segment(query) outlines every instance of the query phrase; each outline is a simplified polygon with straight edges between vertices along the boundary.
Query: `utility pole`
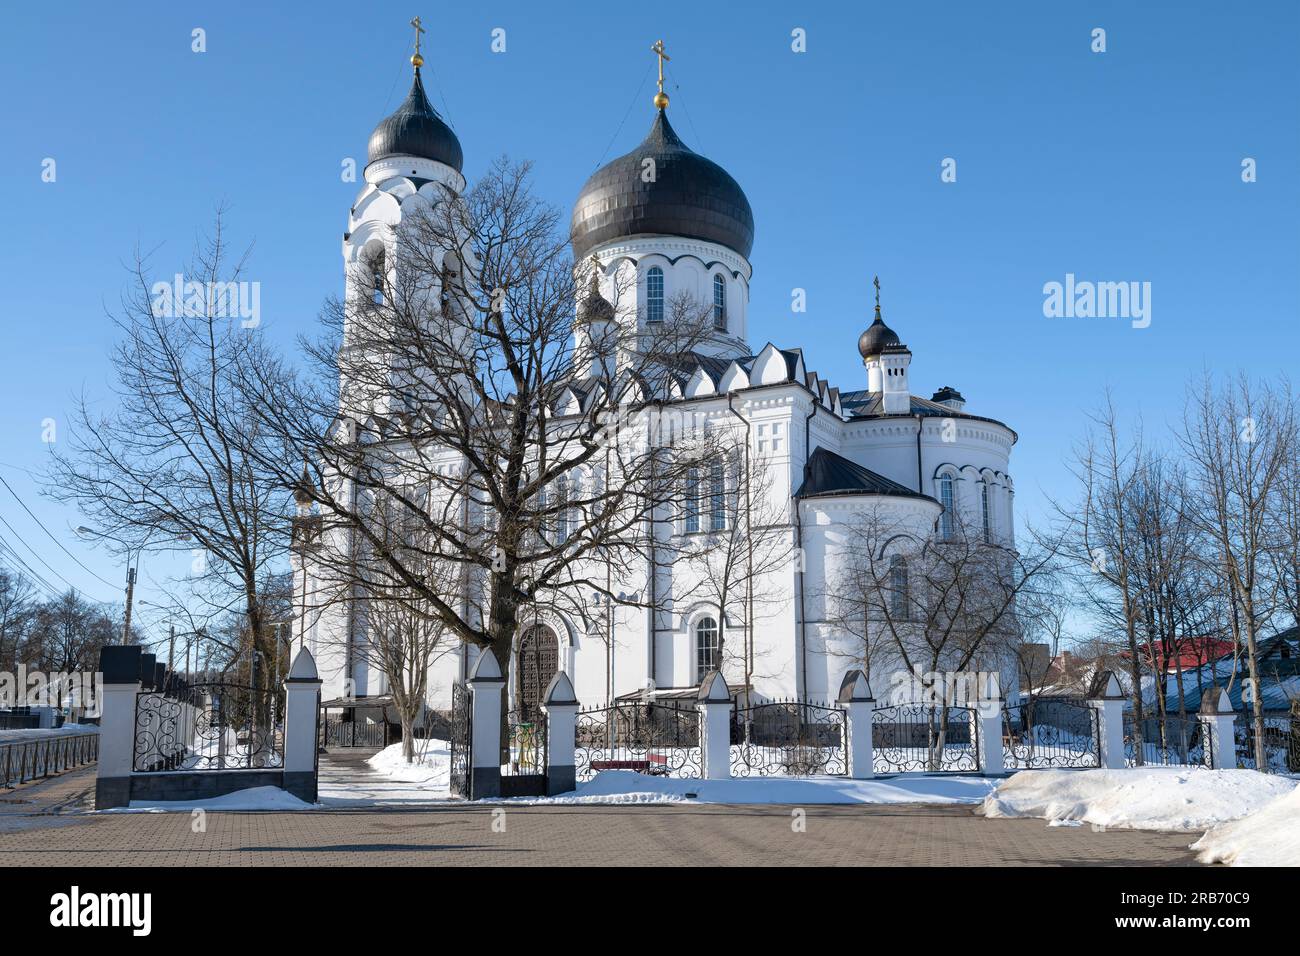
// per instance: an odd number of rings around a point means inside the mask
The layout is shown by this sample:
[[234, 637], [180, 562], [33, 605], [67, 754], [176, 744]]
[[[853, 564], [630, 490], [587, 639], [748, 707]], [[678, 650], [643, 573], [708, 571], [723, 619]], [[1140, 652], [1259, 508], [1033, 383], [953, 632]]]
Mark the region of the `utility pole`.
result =
[[175, 637], [176, 637], [174, 623], [169, 626], [169, 644], [168, 667], [169, 676], [172, 673], [174, 666]]
[[125, 611], [124, 619], [123, 644], [126, 645], [130, 643], [130, 630], [132, 610], [133, 591], [136, 578], [136, 569], [128, 564]]

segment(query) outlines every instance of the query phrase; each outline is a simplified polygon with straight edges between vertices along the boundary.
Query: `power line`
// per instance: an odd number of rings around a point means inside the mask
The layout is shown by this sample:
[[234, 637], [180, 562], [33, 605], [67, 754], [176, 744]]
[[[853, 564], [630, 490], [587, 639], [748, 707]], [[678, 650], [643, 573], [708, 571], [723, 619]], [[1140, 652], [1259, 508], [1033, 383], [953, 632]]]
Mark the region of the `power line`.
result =
[[33, 569], [1, 535], [0, 537], [0, 557], [5, 557], [15, 569], [23, 576], [28, 578], [42, 590], [48, 599], [56, 599], [60, 596], [60, 592], [42, 576]]
[[[66, 584], [71, 589], [75, 591], [81, 590], [43, 559], [40, 555], [13, 527], [1, 514], [0, 521], [34, 557], [52, 573]], [[17, 556], [11, 544], [8, 549]], [[108, 602], [96, 602], [100, 603], [110, 603]]]
[[0, 474], [0, 482], [34, 521], [57, 546], [85, 571], [110, 588], [116, 588], [116, 586], [103, 578], [87, 566], [62, 544], [55, 536], [31, 510], [12, 488], [4, 477]]

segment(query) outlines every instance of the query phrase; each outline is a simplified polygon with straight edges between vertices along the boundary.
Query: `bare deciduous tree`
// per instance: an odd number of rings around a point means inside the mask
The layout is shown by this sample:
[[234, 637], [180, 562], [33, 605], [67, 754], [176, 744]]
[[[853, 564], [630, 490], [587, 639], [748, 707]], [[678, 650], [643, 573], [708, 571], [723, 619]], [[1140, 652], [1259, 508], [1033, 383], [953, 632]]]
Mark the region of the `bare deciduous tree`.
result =
[[1219, 387], [1208, 374], [1190, 394], [1179, 439], [1189, 461], [1194, 501], [1189, 511], [1199, 529], [1212, 543], [1214, 564], [1231, 597], [1231, 624], [1236, 645], [1244, 650], [1252, 692], [1256, 767], [1267, 767], [1258, 650], [1259, 634], [1275, 610], [1275, 581], [1269, 577], [1270, 555], [1279, 545], [1275, 526], [1276, 500], [1287, 459], [1295, 454], [1295, 422], [1291, 400], [1268, 385], [1254, 385], [1243, 375]]
[[50, 496], [74, 505], [98, 525], [98, 538], [127, 553], [150, 549], [193, 551], [195, 577], [233, 597], [243, 614], [252, 648], [268, 658], [273, 651], [262, 591], [288, 545], [288, 486], [268, 462], [283, 461], [283, 447], [257, 425], [261, 417], [250, 408], [262, 400], [242, 387], [250, 370], [278, 367], [257, 330], [229, 315], [227, 295], [245, 279], [245, 257], [231, 255], [219, 211], [211, 237], [197, 250], [186, 276], [196, 292], [177, 301], [170, 294], [172, 282], [151, 283], [149, 264], [137, 251], [131, 270], [132, 284], [114, 321], [122, 337], [110, 357], [116, 380], [116, 406], [101, 415], [84, 396], [76, 410], [70, 452], [55, 452], [50, 465]]
[[[448, 196], [423, 212], [413, 212], [363, 260], [350, 281], [351, 294], [326, 307], [330, 338], [310, 348], [321, 374], [314, 381], [277, 376], [250, 379], [247, 390], [263, 396], [260, 424], [294, 446], [311, 471], [309, 483], [325, 535], [348, 540], [332, 574], [346, 590], [338, 599], [413, 597], [457, 639], [493, 651], [505, 670], [519, 628], [538, 607], [562, 606], [588, 621], [594, 592], [614, 604], [645, 605], [649, 565], [669, 561], [670, 540], [650, 538], [657, 508], [672, 500], [686, 470], [698, 456], [676, 448], [668, 455], [645, 432], [663, 402], [681, 394], [682, 356], [710, 336], [709, 309], [678, 296], [652, 322], [618, 314], [619, 306], [591, 290], [592, 263], [573, 267], [557, 213], [532, 195], [527, 168], [498, 161], [464, 198]], [[381, 522], [373, 521], [374, 502], [381, 498], [417, 528], [428, 552], [385, 549]], [[431, 554], [462, 569], [466, 586], [452, 598], [421, 578], [425, 561]], [[352, 560], [364, 551], [376, 560]]]

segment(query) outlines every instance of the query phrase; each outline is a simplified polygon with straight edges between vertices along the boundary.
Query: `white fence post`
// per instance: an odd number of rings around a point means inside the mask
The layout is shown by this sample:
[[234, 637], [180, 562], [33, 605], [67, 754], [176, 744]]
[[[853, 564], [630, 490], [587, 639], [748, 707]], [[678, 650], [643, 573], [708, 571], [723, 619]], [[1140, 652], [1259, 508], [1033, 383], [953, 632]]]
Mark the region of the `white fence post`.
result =
[[702, 761], [702, 778], [707, 779], [729, 779], [731, 774], [730, 742], [731, 716], [733, 705], [726, 682], [719, 671], [713, 670], [701, 683], [697, 699], [701, 722], [700, 738]]
[[1107, 671], [1099, 674], [1095, 685], [1100, 691], [1089, 700], [1089, 705], [1097, 711], [1099, 730], [1099, 762], [1101, 767], [1108, 769], [1123, 769], [1126, 765], [1124, 741], [1123, 716], [1124, 695], [1114, 674]]
[[501, 743], [502, 721], [501, 708], [502, 696], [506, 683], [494, 654], [489, 647], [482, 650], [467, 682], [470, 694], [471, 744], [470, 799], [494, 798], [501, 796]]
[[1213, 769], [1236, 769], [1235, 716], [1228, 695], [1221, 688], [1209, 688], [1204, 692], [1198, 716], [1201, 726], [1204, 745], [1204, 762]]
[[981, 775], [996, 776], [1004, 774], [1006, 770], [1002, 733], [1003, 727], [1003, 705], [1000, 688], [996, 688], [994, 696], [986, 697], [979, 695], [976, 700], [971, 720], [972, 724], [972, 732], [977, 734], [977, 758]]
[[837, 701], [845, 716], [844, 727], [845, 738], [844, 745], [847, 776], [852, 779], [869, 779], [874, 777], [873, 715], [875, 704], [865, 676], [861, 670], [853, 669], [846, 673], [841, 683]]
[[318, 727], [321, 682], [312, 654], [303, 646], [295, 656], [284, 684], [285, 702], [283, 769], [283, 789], [308, 803], [317, 803], [318, 791], [317, 767]]
[[112, 645], [101, 648], [99, 668], [103, 683], [100, 702], [99, 747], [96, 787], [96, 810], [129, 805], [135, 743], [135, 720], [136, 698], [140, 690], [141, 650], [139, 646]]
[[570, 679], [564, 672], [560, 671], [555, 674], [546, 690], [542, 707], [547, 719], [546, 744], [547, 794], [551, 795], [573, 791], [576, 787], [575, 751], [576, 747], [576, 718], [579, 705]]

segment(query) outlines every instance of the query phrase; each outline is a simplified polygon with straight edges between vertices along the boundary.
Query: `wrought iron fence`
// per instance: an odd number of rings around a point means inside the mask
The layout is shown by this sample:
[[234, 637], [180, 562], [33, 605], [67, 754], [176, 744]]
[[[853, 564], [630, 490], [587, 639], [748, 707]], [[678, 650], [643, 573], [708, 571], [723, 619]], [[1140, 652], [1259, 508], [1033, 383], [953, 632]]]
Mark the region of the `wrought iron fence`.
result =
[[449, 744], [450, 760], [449, 785], [452, 795], [466, 799], [470, 798], [471, 730], [469, 696], [466, 686], [462, 683], [455, 683], [452, 687], [452, 706], [451, 710]]
[[94, 733], [84, 734], [58, 734], [0, 743], [0, 786], [11, 789], [27, 781], [61, 772], [67, 769], [98, 761], [99, 735]]
[[269, 687], [254, 687], [218, 682], [191, 685], [182, 693], [141, 692], [137, 694], [133, 767], [137, 772], [182, 770], [276, 769], [283, 766], [282, 699]]
[[1212, 766], [1212, 749], [1209, 745], [1210, 730], [1193, 714], [1184, 718], [1175, 714], [1166, 714], [1163, 720], [1156, 716], [1144, 717], [1141, 726], [1143, 740], [1140, 752], [1136, 740], [1137, 723], [1132, 713], [1125, 713], [1123, 722], [1125, 755], [1127, 766]]
[[[1263, 739], [1265, 758], [1264, 772], [1300, 774], [1300, 716], [1289, 711], [1264, 712], [1264, 728]], [[1236, 766], [1243, 769], [1257, 769], [1255, 747], [1256, 736], [1253, 713], [1238, 713], [1234, 719], [1234, 743]]]
[[321, 744], [326, 748], [367, 748], [378, 749], [388, 745], [388, 728], [386, 723], [375, 723], [357, 719], [347, 720], [336, 717], [330, 717], [326, 714], [320, 722], [322, 739]]
[[841, 709], [822, 703], [793, 700], [778, 700], [734, 708], [732, 713], [731, 730], [731, 773], [737, 777], [768, 776], [846, 775], [847, 771], [845, 716]]
[[874, 765], [877, 773], [919, 772], [960, 772], [971, 773], [979, 771], [977, 711], [972, 707], [915, 703], [904, 703], [877, 708], [873, 714]]
[[1023, 703], [1006, 706], [1003, 711], [1003, 750], [1004, 766], [1008, 769], [1068, 768], [1094, 768], [1100, 766], [1100, 725], [1098, 712], [1084, 699], [1049, 697], [1030, 699]]
[[620, 701], [613, 704], [581, 711], [578, 715], [576, 725], [575, 769], [578, 780], [587, 780], [603, 770], [631, 770], [647, 774], [685, 778], [699, 778], [702, 773], [699, 709], [693, 700]]

